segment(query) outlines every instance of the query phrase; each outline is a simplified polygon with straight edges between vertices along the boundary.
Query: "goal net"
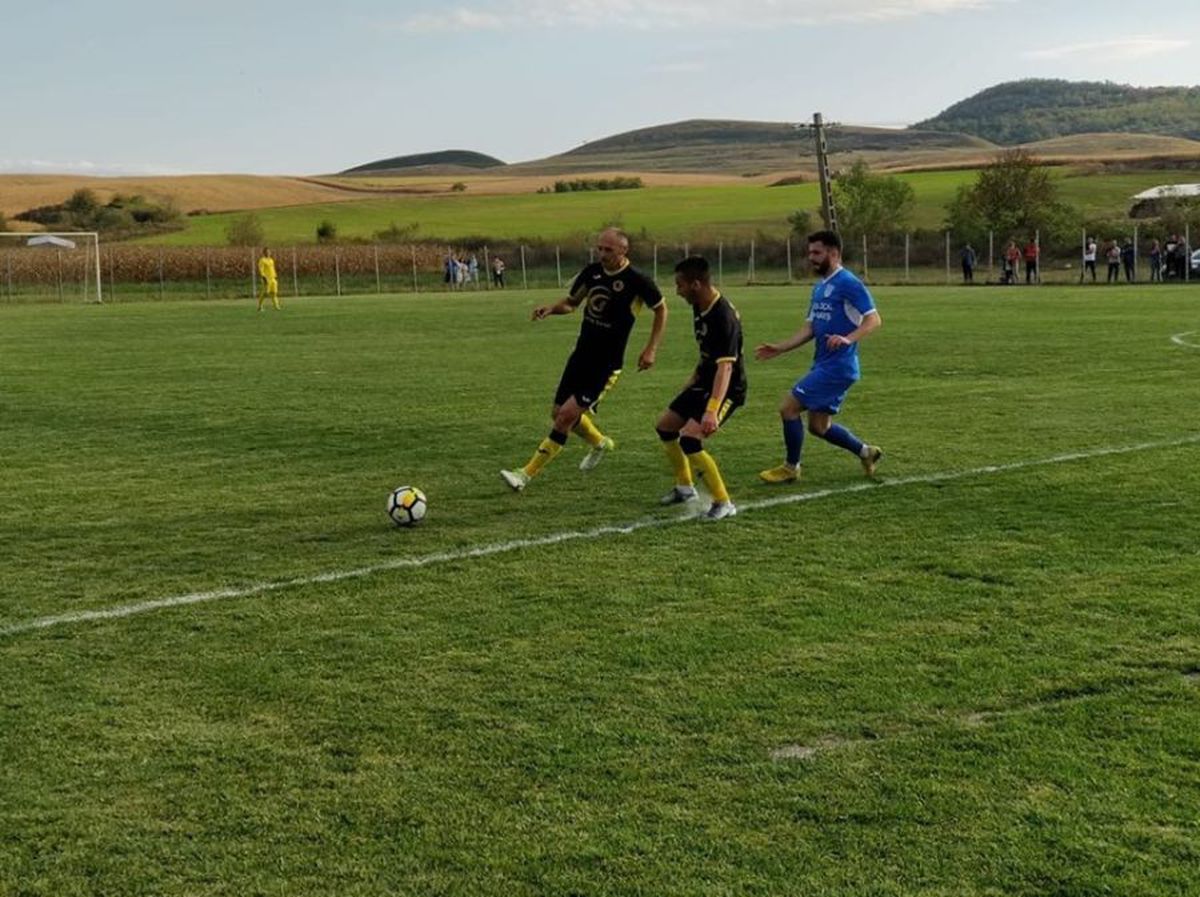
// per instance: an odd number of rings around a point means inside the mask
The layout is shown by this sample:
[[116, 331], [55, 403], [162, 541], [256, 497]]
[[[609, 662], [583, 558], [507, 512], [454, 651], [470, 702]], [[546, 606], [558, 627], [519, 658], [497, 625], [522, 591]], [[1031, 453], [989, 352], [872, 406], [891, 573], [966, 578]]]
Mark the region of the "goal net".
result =
[[99, 238], [97, 232], [0, 232], [0, 301], [13, 302], [103, 302], [103, 293], [99, 249]]

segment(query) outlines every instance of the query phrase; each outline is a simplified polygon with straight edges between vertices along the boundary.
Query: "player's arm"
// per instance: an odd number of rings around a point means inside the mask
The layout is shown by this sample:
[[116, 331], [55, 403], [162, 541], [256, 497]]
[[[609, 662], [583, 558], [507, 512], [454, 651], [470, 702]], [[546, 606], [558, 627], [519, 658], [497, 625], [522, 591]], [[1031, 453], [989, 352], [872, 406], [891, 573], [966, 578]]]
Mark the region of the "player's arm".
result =
[[549, 316], [570, 314], [574, 311], [578, 303], [573, 302], [570, 297], [566, 297], [555, 303], [534, 307], [531, 317], [532, 320], [540, 320]]
[[719, 428], [718, 412], [725, 399], [732, 376], [733, 364], [733, 359], [722, 359], [717, 361], [717, 366], [711, 393], [701, 420], [701, 430], [704, 436], [709, 436]]
[[803, 326], [790, 338], [781, 342], [760, 344], [755, 350], [755, 357], [759, 360], [769, 360], [803, 345], [812, 340], [814, 336], [812, 322], [807, 319]]
[[827, 348], [834, 349], [849, 345], [860, 341], [881, 326], [881, 319], [877, 310], [873, 309], [863, 316], [862, 323], [852, 332], [844, 336], [835, 334], [830, 335], [827, 339]]
[[668, 316], [667, 302], [663, 300], [653, 308], [654, 318], [648, 343], [639, 356], [638, 363], [638, 370], [647, 370], [655, 364], [656, 354], [664, 333]]

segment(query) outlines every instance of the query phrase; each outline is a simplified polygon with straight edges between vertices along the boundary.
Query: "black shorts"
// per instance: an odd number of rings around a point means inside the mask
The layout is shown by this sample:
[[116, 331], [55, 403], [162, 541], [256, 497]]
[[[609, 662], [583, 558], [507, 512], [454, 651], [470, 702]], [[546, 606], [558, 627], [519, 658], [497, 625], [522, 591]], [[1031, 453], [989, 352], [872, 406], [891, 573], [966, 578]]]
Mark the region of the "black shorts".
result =
[[[702, 386], [693, 386], [685, 389], [674, 398], [668, 406], [670, 410], [687, 420], [701, 421], [710, 397], [710, 391], [708, 387]], [[745, 396], [731, 396], [727, 395], [717, 413], [718, 425], [723, 424], [744, 402]]]
[[621, 371], [620, 362], [598, 361], [594, 358], [578, 352], [573, 352], [566, 364], [555, 395], [554, 404], [560, 406], [573, 396], [581, 408], [588, 410], [594, 409], [607, 392], [615, 383]]

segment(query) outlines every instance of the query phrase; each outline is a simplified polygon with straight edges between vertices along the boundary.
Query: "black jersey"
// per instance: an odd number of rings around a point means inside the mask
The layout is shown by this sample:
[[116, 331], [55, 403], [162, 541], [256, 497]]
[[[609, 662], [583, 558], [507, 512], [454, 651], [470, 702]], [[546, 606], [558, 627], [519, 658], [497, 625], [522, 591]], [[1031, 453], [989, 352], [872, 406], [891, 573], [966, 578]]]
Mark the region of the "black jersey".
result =
[[573, 306], [583, 305], [583, 319], [576, 350], [621, 366], [629, 336], [635, 322], [639, 304], [655, 309], [665, 300], [653, 281], [628, 264], [615, 273], [606, 272], [600, 263], [593, 263], [585, 267], [574, 280], [569, 292], [569, 300]]
[[696, 370], [696, 384], [711, 391], [719, 362], [728, 361], [733, 363], [727, 397], [739, 402], [744, 400], [747, 385], [743, 352], [743, 339], [739, 313], [726, 297], [719, 295], [704, 313], [693, 305], [694, 334], [700, 349], [700, 357]]

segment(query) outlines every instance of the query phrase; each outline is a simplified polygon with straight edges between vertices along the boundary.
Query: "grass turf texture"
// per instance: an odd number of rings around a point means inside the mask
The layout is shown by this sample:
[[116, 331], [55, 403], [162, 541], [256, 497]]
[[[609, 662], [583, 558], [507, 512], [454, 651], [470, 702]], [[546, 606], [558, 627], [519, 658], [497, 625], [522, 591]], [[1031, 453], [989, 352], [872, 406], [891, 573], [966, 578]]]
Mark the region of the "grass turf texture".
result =
[[[1195, 444], [762, 508], [714, 526], [679, 524], [139, 615], [0, 635], [0, 894], [1060, 894], [1191, 895], [1200, 887], [1200, 719]], [[579, 474], [577, 442], [520, 496], [507, 493], [495, 471], [524, 461], [546, 428], [547, 404], [579, 320], [526, 321], [537, 294], [297, 301], [276, 316], [234, 303], [0, 309], [1, 438], [6, 465], [0, 517], [0, 629], [48, 615], [226, 586], [307, 576], [664, 514], [653, 503], [670, 482], [651, 424], [695, 357], [686, 310], [678, 300], [658, 369], [625, 375], [600, 415], [619, 450], [591, 475]], [[1170, 343], [1170, 334], [1200, 329], [1193, 291], [1166, 289], [877, 291], [886, 325], [863, 349], [865, 379], [850, 395], [843, 422], [888, 449], [884, 477], [919, 475], [1194, 434], [1199, 351]], [[751, 398], [713, 445], [737, 501], [783, 494], [754, 484], [754, 472], [780, 459], [775, 401], [807, 361], [808, 350], [750, 369]], [[789, 334], [800, 322], [800, 289], [733, 290], [749, 344]], [[810, 437], [801, 492], [860, 483], [856, 461]], [[390, 487], [410, 481], [430, 494], [430, 519], [415, 531], [393, 530], [382, 511]]]
[[[368, 238], [394, 224], [405, 226], [418, 221], [417, 239], [479, 237], [508, 240], [529, 239], [563, 240], [596, 231], [604, 224], [621, 221], [660, 240], [749, 239], [761, 232], [780, 239], [788, 234], [787, 216], [797, 209], [817, 209], [821, 205], [817, 183], [792, 186], [724, 185], [697, 187], [650, 187], [637, 190], [541, 195], [536, 194], [423, 196], [303, 205], [256, 211], [269, 243], [282, 245], [315, 241], [316, 226], [325, 219], [335, 222], [340, 238]], [[1074, 168], [1051, 168], [1064, 200], [1077, 207], [1086, 217], [1125, 217], [1136, 192], [1164, 183], [1197, 180], [1200, 173], [1183, 171], [1153, 171], [1122, 174], [1079, 174]], [[939, 229], [945, 220], [945, 209], [960, 185], [973, 183], [977, 173], [972, 170], [922, 172], [897, 175], [915, 190], [914, 227]], [[170, 245], [224, 245], [229, 224], [239, 216], [238, 212], [188, 218], [182, 231], [147, 239], [141, 242]]]

